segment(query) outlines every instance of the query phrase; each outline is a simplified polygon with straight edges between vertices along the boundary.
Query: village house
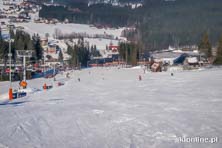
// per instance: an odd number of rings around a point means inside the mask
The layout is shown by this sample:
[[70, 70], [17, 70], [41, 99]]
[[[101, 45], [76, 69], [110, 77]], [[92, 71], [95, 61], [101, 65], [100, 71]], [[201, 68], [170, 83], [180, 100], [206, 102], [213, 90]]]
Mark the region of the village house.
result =
[[40, 41], [41, 46], [43, 47], [47, 46], [48, 42], [48, 39], [46, 38], [41, 38]]
[[44, 59], [47, 65], [61, 64], [59, 60], [58, 62], [59, 52], [62, 52], [63, 56], [63, 59], [64, 63], [68, 63], [67, 62], [70, 58], [70, 57], [67, 53], [67, 48], [68, 48], [66, 44], [63, 40], [50, 40], [46, 38], [41, 38], [41, 43], [40, 41], [42, 48], [43, 46], [44, 52]]

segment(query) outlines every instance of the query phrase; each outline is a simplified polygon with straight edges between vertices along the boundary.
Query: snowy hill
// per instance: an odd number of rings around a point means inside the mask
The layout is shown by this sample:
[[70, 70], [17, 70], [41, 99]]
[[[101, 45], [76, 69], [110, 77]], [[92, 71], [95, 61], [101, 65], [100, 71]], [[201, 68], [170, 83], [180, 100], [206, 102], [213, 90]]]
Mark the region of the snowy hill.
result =
[[[41, 148], [59, 148], [63, 147], [70, 148], [76, 147], [89, 148], [144, 148], [148, 147], [159, 148], [221, 148], [222, 144], [220, 140], [214, 143], [182, 143], [177, 140], [181, 137], [208, 137], [221, 139], [222, 132], [221, 128], [222, 118], [221, 114], [222, 108], [221, 76], [222, 70], [218, 69], [198, 71], [181, 72], [175, 73], [173, 77], [168, 73], [148, 73], [144, 74], [142, 69], [95, 68], [80, 71], [76, 71], [72, 74], [71, 78], [64, 86], [55, 88], [51, 90], [39, 92], [22, 99], [15, 100], [9, 103], [0, 103], [0, 147], [5, 147], [28, 148], [32, 147]], [[142, 81], [138, 81], [138, 75], [142, 75]], [[76, 80], [80, 78], [80, 83]]]
[[90, 35], [99, 34], [108, 34], [112, 35], [116, 38], [121, 36], [121, 33], [124, 28], [116, 29], [110, 29], [112, 28], [104, 29], [98, 29], [89, 25], [79, 24], [65, 24], [59, 23], [55, 25], [53, 24], [48, 24], [29, 22], [31, 23], [17, 23], [16, 26], [22, 26], [26, 29], [24, 30], [28, 32], [32, 35], [38, 33], [39, 35], [44, 37], [46, 33], [49, 33], [50, 37], [53, 37], [54, 32], [55, 34], [55, 29], [59, 29], [62, 33], [62, 34], [66, 34], [74, 32], [77, 33], [85, 33]]

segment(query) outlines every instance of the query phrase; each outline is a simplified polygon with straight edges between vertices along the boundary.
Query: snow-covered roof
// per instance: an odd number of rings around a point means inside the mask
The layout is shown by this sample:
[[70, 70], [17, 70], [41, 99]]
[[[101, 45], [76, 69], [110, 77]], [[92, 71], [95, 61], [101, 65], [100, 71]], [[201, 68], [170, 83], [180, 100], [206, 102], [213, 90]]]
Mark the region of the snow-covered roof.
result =
[[188, 63], [192, 64], [197, 63], [198, 63], [198, 59], [195, 57], [188, 57], [187, 59]]

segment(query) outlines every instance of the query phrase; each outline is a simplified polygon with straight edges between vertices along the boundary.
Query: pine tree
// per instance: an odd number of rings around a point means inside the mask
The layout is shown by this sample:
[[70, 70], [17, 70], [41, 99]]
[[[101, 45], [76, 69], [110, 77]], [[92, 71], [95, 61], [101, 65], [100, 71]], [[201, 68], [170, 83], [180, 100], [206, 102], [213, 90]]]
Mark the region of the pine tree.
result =
[[2, 33], [0, 28], [0, 56], [2, 55], [3, 49], [2, 51], [3, 42]]
[[2, 33], [0, 28], [0, 43], [3, 39], [2, 38]]
[[211, 44], [209, 40], [209, 36], [207, 32], [205, 32], [202, 37], [201, 41], [199, 45], [199, 49], [203, 54], [204, 52], [207, 57], [211, 57], [212, 55], [212, 49]]
[[97, 49], [96, 44], [95, 46], [94, 44], [93, 48], [96, 52]]
[[122, 60], [126, 61], [126, 63], [131, 65], [135, 65], [137, 64], [138, 54], [137, 48], [138, 48], [136, 44], [132, 43], [120, 43], [119, 46], [119, 52], [121, 59], [124, 59]]
[[32, 44], [29, 45], [33, 47], [31, 48], [34, 48], [36, 56], [37, 61], [38, 60], [41, 60], [43, 57], [43, 48], [41, 47], [40, 38], [38, 35], [34, 35], [33, 37], [32, 35]]
[[[33, 48], [33, 41], [30, 39], [27, 43], [27, 50], [33, 50], [34, 46]], [[39, 41], [40, 43], [40, 40]]]
[[13, 29], [10, 29], [9, 34], [10, 34], [10, 38], [13, 39], [15, 38], [15, 34]]
[[67, 53], [70, 55], [69, 64], [71, 67], [76, 67], [77, 65], [77, 54], [76, 49], [77, 51], [77, 46], [75, 45], [74, 47], [68, 46]]
[[94, 48], [93, 49], [93, 45], [91, 45], [90, 50], [90, 52], [93, 52]]
[[4, 62], [4, 66], [3, 70], [7, 69], [6, 68], [8, 57], [9, 50], [9, 46], [8, 42], [3, 41], [2, 49], [3, 51], [2, 57]]
[[214, 62], [215, 65], [222, 65], [222, 35], [221, 35], [218, 46], [217, 50], [217, 54], [216, 58]]
[[131, 65], [135, 66], [137, 63], [137, 51], [135, 43], [134, 45], [133, 43], [130, 47], [131, 53], [130, 57], [130, 61]]
[[[33, 48], [33, 44], [29, 34], [25, 32], [20, 30], [16, 30], [16, 34], [14, 36], [14, 41], [16, 50], [32, 50]], [[13, 34], [12, 32], [11, 34]]]
[[63, 54], [61, 50], [60, 51], [58, 57], [59, 62], [63, 63]]
[[6, 65], [8, 58], [9, 46], [8, 42], [7, 42], [3, 40], [1, 30], [0, 33], [0, 58], [3, 59], [4, 65], [2, 72], [4, 72], [5, 68], [6, 70]]
[[70, 56], [72, 53], [73, 48], [69, 45], [67, 43], [67, 52]]
[[20, 38], [14, 43], [17, 45], [15, 45], [18, 51], [19, 50], [24, 50], [25, 46], [25, 44], [22, 38]]

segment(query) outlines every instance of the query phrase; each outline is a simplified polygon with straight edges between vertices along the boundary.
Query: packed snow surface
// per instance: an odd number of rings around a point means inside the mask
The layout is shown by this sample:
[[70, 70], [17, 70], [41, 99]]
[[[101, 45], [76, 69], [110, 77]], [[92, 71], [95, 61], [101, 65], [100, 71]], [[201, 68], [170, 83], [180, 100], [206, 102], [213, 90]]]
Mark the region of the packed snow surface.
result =
[[[221, 140], [222, 136], [222, 93], [221, 89], [222, 79], [222, 69], [216, 69], [184, 72], [175, 72], [173, 77], [168, 72], [158, 73], [144, 73], [143, 69], [94, 68], [85, 70], [72, 72], [70, 80], [65, 80], [65, 86], [57, 87], [47, 91], [42, 91], [29, 95], [22, 99], [18, 99], [7, 103], [3, 102], [0, 105], [0, 147], [19, 148], [80, 148], [221, 148], [222, 144]], [[179, 143], [178, 137], [217, 137], [219, 140], [215, 143]], [[41, 84], [37, 81], [31, 83], [33, 86], [38, 87], [35, 83]], [[140, 74], [142, 77], [142, 81], [137, 80]], [[41, 83], [44, 79], [40, 79]], [[80, 83], [77, 79], [80, 78]], [[5, 86], [1, 85], [1, 88]]]

